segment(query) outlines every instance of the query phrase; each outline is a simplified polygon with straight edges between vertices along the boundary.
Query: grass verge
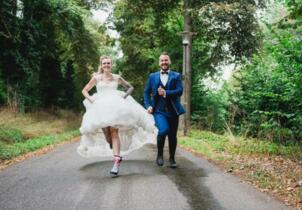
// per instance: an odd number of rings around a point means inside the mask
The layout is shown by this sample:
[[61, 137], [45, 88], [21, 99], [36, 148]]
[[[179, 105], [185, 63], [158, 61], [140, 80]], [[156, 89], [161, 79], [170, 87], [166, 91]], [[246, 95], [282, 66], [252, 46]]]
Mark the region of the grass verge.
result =
[[76, 130], [74, 131], [70, 131], [59, 134], [53, 135], [48, 135], [29, 139], [23, 142], [17, 142], [13, 144], [6, 143], [0, 141], [0, 160], [8, 160], [27, 153], [30, 152], [34, 151], [49, 145], [56, 144], [57, 144], [64, 141], [69, 140], [77, 136], [79, 136], [79, 132], [80, 131]]
[[181, 146], [212, 161], [222, 167], [228, 172], [239, 176], [244, 180], [257, 188], [274, 196], [280, 200], [284, 201], [285, 204], [290, 205], [298, 209], [302, 209], [302, 144], [295, 144], [281, 145], [273, 142], [254, 139], [245, 139], [238, 137], [223, 135], [219, 135], [206, 131], [191, 130], [188, 137], [182, 137], [178, 140]]
[[79, 134], [78, 127], [79, 129], [81, 118], [79, 114], [68, 110], [42, 110], [29, 113], [19, 113], [4, 107], [0, 107], [0, 169], [2, 169], [14, 162], [18, 162], [26, 157], [31, 155], [44, 153], [54, 147], [53, 145], [57, 145], [69, 141]]

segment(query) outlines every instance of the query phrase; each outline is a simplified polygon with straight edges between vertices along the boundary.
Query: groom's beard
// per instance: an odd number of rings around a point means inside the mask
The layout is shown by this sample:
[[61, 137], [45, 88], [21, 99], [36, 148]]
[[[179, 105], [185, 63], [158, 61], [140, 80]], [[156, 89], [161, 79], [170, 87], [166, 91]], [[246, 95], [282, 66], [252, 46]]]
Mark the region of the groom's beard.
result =
[[160, 68], [164, 71], [170, 70], [169, 69], [169, 65], [165, 66], [164, 65]]

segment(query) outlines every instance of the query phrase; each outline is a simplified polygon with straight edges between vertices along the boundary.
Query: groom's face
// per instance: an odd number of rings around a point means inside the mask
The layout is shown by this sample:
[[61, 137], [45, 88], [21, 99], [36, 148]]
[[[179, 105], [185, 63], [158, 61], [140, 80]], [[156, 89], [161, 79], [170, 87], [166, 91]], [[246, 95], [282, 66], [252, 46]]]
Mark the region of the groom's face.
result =
[[168, 55], [161, 55], [159, 59], [159, 64], [162, 70], [167, 71], [169, 68], [170, 62], [171, 64], [170, 59]]

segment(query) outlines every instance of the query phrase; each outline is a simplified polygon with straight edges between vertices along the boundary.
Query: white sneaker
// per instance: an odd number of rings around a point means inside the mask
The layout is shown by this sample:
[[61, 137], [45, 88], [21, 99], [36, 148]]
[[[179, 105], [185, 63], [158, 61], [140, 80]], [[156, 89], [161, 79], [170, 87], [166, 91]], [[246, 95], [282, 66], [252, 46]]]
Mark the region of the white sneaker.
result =
[[119, 166], [116, 164], [114, 164], [110, 172], [111, 175], [116, 176], [118, 175], [119, 171]]

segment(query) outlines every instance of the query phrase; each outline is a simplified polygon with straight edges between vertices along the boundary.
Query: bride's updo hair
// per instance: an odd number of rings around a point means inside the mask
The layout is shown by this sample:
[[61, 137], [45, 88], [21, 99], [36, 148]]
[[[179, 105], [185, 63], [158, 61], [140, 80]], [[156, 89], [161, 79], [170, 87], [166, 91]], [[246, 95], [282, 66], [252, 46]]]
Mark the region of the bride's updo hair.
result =
[[102, 65], [102, 61], [105, 59], [109, 59], [112, 65], [112, 59], [108, 56], [101, 56], [100, 59], [100, 64], [98, 68], [98, 73], [101, 73], [99, 74], [103, 73]]

